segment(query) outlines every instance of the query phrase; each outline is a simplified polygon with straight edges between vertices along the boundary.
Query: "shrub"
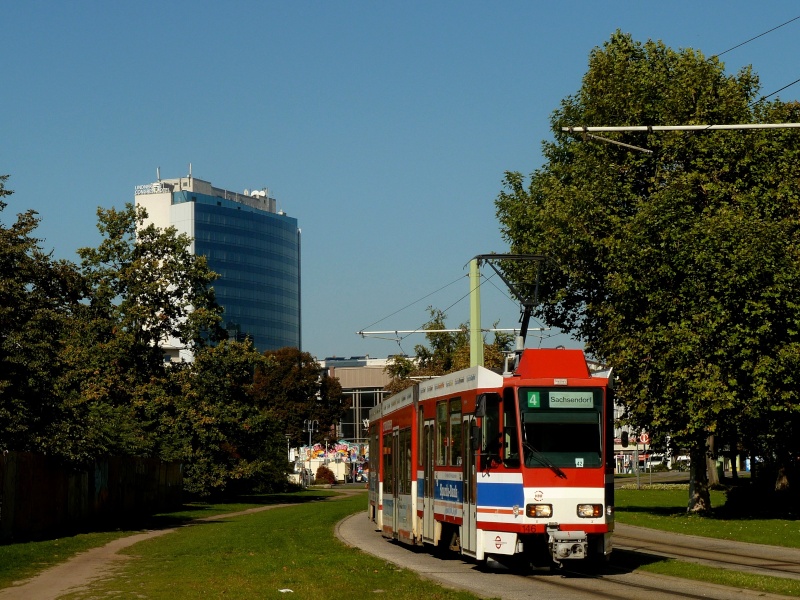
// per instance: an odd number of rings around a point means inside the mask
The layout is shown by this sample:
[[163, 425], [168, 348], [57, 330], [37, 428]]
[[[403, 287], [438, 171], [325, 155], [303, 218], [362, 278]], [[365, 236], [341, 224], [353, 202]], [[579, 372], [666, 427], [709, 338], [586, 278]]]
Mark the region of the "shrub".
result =
[[335, 474], [327, 467], [322, 465], [317, 469], [315, 481], [314, 483], [318, 485], [330, 484], [332, 485], [336, 484], [336, 479]]

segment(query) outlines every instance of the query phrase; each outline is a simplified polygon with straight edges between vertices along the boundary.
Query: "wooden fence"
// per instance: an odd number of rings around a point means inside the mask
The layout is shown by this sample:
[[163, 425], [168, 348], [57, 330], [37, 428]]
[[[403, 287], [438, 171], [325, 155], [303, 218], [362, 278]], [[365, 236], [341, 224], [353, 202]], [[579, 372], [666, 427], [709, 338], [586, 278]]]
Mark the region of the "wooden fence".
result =
[[0, 542], [41, 537], [62, 530], [71, 530], [105, 522], [120, 522], [133, 516], [150, 514], [181, 505], [183, 480], [181, 463], [166, 463], [158, 460], [127, 457], [111, 458], [96, 462], [90, 469], [78, 470], [66, 468], [41, 455], [24, 452], [3, 452], [0, 456]]

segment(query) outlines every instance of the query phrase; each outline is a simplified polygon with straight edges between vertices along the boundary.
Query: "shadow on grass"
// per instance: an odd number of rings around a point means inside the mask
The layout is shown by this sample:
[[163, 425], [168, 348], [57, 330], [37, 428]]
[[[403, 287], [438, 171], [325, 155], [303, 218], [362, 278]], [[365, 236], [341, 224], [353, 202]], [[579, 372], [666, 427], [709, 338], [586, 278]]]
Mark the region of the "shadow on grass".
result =
[[[724, 506], [714, 508], [706, 514], [689, 515], [685, 508], [642, 506], [629, 506], [617, 509], [618, 513], [642, 514], [648, 516], [656, 516], [676, 519], [701, 519], [723, 523], [730, 522], [765, 521], [779, 520], [784, 521], [795, 521], [799, 518], [797, 513], [790, 510], [771, 510], [767, 509], [759, 511], [753, 510], [747, 511], [723, 505]], [[634, 522], [630, 524], [638, 524]]]
[[251, 507], [284, 504], [303, 504], [329, 498], [332, 494], [324, 492], [307, 491], [295, 493], [249, 494], [218, 496], [208, 500], [188, 500], [166, 512], [155, 514], [142, 514], [132, 511], [122, 517], [99, 518], [88, 522], [77, 523], [45, 531], [3, 542], [0, 546], [35, 541], [50, 541], [73, 535], [99, 533], [128, 532], [165, 529], [183, 526], [196, 520], [221, 514], [239, 512]]
[[532, 574], [540, 576], [545, 575], [557, 576], [569, 578], [595, 578], [607, 575], [618, 575], [622, 573], [632, 573], [641, 567], [657, 563], [663, 563], [672, 560], [668, 558], [641, 551], [623, 550], [615, 548], [609, 562], [590, 560], [581, 560], [575, 561], [565, 560], [562, 564], [563, 568], [554, 567], [533, 569]]
[[614, 549], [610, 563], [599, 568], [599, 571], [610, 572], [632, 572], [643, 566], [649, 565], [657, 563], [667, 562], [671, 559], [639, 551], [634, 551]]
[[180, 507], [166, 513], [141, 517], [133, 522], [140, 524], [138, 528], [155, 529], [160, 529], [181, 526], [196, 520], [221, 514], [239, 512], [255, 506], [268, 506], [284, 504], [302, 504], [327, 499], [330, 494], [308, 492], [298, 493], [249, 494], [216, 497], [212, 500], [207, 501], [199, 500], [185, 503]]
[[665, 507], [643, 506], [628, 505], [623, 508], [621, 507], [616, 507], [616, 512], [623, 513], [639, 513], [664, 517], [669, 517], [686, 516], [686, 509], [672, 506]]
[[[800, 515], [800, 486], [777, 489], [774, 479], [762, 477], [760, 479], [746, 478], [727, 478], [715, 489], [725, 493], [725, 502], [713, 508], [705, 514], [695, 516], [712, 520], [725, 521], [769, 520], [783, 520], [796, 521]], [[617, 506], [617, 512], [648, 514], [664, 517], [683, 517], [687, 515], [686, 507], [673, 505], [661, 507], [650, 505], [635, 505]]]

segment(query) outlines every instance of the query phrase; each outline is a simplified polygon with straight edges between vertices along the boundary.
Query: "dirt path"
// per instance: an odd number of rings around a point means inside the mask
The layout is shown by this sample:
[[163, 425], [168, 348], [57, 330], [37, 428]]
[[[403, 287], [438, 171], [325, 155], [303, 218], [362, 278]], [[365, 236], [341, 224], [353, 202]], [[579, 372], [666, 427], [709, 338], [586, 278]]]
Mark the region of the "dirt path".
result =
[[[0, 590], [0, 600], [55, 600], [65, 594], [83, 590], [92, 582], [112, 576], [132, 557], [116, 554], [122, 549], [143, 541], [174, 532], [177, 528], [152, 530], [115, 540], [103, 546], [79, 554], [64, 563], [52, 567], [25, 581], [17, 582], [10, 587]], [[237, 512], [218, 515], [195, 520], [182, 527], [190, 526], [194, 523], [224, 519], [281, 507], [293, 506], [290, 504], [277, 504], [257, 507]]]

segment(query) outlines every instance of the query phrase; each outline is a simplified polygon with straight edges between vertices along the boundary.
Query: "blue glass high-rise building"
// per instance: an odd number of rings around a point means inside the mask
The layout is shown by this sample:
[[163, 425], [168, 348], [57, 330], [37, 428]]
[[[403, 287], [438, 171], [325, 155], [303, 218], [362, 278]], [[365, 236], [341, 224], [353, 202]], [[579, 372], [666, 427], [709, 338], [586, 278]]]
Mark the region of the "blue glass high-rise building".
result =
[[[214, 187], [208, 182], [190, 176], [184, 178], [161, 180], [151, 184], [135, 186], [135, 202], [147, 210], [149, 221], [160, 227], [173, 226], [193, 239], [192, 253], [206, 256], [210, 268], [221, 276], [213, 284], [217, 299], [224, 309], [223, 323], [232, 337], [249, 337], [259, 351], [301, 346], [301, 304], [300, 233], [297, 220], [276, 209], [276, 202], [265, 189], [238, 193]], [[189, 358], [174, 340], [165, 345], [165, 353], [172, 359]]]

